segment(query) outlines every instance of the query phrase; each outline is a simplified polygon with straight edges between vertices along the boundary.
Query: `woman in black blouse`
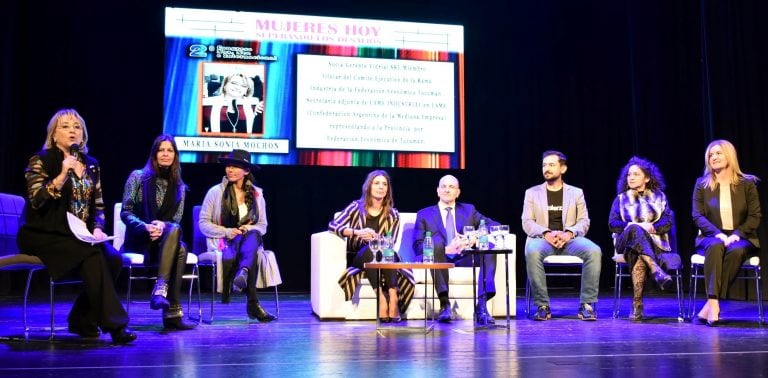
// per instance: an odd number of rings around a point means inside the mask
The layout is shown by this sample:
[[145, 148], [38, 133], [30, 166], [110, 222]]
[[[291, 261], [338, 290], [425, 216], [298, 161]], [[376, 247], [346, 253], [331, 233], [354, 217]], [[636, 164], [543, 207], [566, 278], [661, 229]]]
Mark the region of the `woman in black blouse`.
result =
[[[391, 233], [393, 242], [397, 240], [399, 225], [399, 214], [394, 205], [390, 176], [384, 170], [376, 170], [368, 174], [362, 188], [362, 193], [360, 199], [353, 201], [334, 218], [329, 224], [329, 231], [333, 232], [339, 236], [347, 238], [347, 255], [348, 265], [362, 270], [365, 263], [373, 260], [373, 253], [368, 247], [368, 242], [375, 238]], [[378, 293], [380, 312], [379, 317], [385, 321], [400, 321], [400, 314], [398, 306], [398, 283], [396, 270], [382, 270], [382, 274], [386, 282], [387, 290], [378, 290], [380, 285], [376, 269], [368, 269], [366, 274], [373, 289]]]

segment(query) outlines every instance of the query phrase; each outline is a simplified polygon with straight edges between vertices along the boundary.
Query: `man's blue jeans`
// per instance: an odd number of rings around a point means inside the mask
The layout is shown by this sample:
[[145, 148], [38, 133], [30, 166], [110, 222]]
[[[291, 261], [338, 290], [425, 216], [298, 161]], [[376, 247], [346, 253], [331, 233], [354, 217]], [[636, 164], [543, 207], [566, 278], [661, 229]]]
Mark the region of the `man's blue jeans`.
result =
[[596, 303], [598, 299], [599, 283], [601, 268], [601, 248], [585, 237], [576, 237], [570, 241], [562, 248], [555, 248], [543, 238], [528, 238], [526, 242], [525, 251], [527, 273], [536, 307], [549, 304], [549, 298], [547, 290], [545, 273], [543, 263], [544, 258], [551, 255], [567, 255], [578, 256], [583, 260], [580, 303]]

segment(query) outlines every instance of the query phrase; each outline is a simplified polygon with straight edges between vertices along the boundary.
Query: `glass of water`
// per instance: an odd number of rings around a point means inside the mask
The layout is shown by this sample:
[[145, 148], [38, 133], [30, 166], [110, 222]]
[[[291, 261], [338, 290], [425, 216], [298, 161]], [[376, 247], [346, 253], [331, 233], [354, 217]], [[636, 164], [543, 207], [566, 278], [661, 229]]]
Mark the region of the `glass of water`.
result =
[[379, 237], [375, 237], [369, 241], [368, 244], [370, 250], [371, 250], [372, 254], [372, 258], [371, 263], [376, 262], [378, 261], [377, 257], [378, 253], [382, 250], [382, 242], [380, 238]]
[[463, 236], [467, 239], [470, 248], [474, 245], [476, 240], [477, 235], [476, 237], [475, 227], [472, 225], [467, 225], [463, 227]]
[[501, 249], [501, 248], [503, 244], [503, 237], [501, 234], [499, 225], [493, 225], [491, 226], [490, 227], [490, 231], [491, 239], [493, 240], [494, 248], [495, 249]]

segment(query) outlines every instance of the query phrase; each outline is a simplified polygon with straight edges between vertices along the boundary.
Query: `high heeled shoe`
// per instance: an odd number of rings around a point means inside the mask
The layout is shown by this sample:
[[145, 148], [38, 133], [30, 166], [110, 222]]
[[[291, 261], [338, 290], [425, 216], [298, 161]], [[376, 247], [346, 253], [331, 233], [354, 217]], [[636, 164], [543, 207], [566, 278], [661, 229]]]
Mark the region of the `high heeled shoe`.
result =
[[113, 343], [116, 344], [126, 344], [131, 342], [135, 340], [137, 336], [133, 331], [126, 327], [122, 327], [117, 330], [110, 331], [110, 335]]
[[706, 325], [710, 327], [715, 327], [722, 324], [722, 320], [720, 318], [720, 312], [718, 311], [717, 315], [717, 319], [712, 320], [706, 319]]
[[632, 312], [629, 316], [629, 320], [632, 321], [641, 321], [643, 317], [643, 304], [641, 303], [633, 303], [633, 308]]
[[661, 269], [657, 269], [654, 273], [653, 271], [653, 276], [656, 282], [660, 288], [662, 290], [666, 290], [666, 289], [672, 281], [672, 280], [671, 276], [662, 270]]

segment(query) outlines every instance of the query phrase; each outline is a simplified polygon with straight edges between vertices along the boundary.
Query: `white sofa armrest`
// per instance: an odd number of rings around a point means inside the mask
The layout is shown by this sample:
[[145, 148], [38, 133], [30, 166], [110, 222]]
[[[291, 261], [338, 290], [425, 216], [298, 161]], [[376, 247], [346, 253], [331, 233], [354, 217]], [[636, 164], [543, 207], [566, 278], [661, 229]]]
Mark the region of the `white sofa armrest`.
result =
[[346, 243], [343, 239], [328, 231], [311, 234], [311, 303], [313, 312], [321, 319], [330, 318], [345, 318], [344, 293], [337, 281], [346, 268]]

